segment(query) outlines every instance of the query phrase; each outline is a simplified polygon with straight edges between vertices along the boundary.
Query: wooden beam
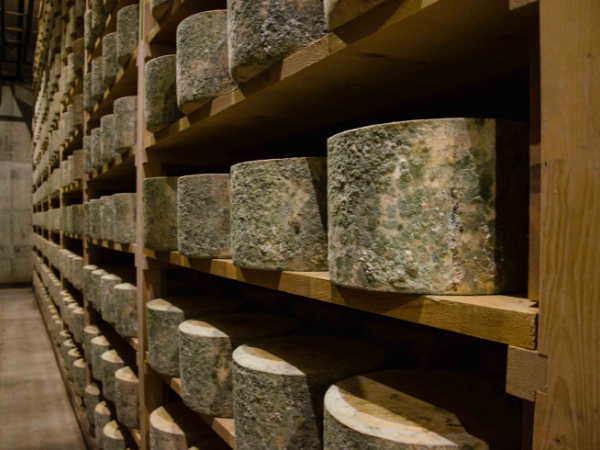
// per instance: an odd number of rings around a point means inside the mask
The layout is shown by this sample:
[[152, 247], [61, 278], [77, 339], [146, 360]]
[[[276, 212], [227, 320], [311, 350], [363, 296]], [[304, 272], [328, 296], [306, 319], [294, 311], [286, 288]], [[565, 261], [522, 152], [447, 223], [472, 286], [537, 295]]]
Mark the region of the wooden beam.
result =
[[529, 97], [530, 119], [529, 134], [530, 144], [529, 148], [530, 180], [529, 235], [528, 299], [540, 301], [540, 234], [541, 184], [541, 107], [540, 66], [540, 44], [539, 15], [535, 14], [529, 17]]
[[177, 266], [184, 267], [246, 283], [277, 290], [317, 300], [349, 307], [484, 339], [534, 350], [536, 346], [537, 310], [536, 303], [521, 297], [501, 296], [453, 296], [407, 295], [366, 291], [340, 287], [330, 282], [328, 272], [281, 272], [265, 270], [245, 269], [235, 266], [231, 260], [218, 259], [206, 260], [188, 258], [177, 252], [158, 252], [147, 249], [142, 249], [144, 256]]
[[517, 347], [508, 346], [506, 390], [510, 394], [531, 401], [535, 401], [535, 397], [537, 392], [545, 393], [547, 388], [548, 358], [538, 352]]
[[541, 271], [539, 352], [548, 356], [548, 394], [536, 396], [534, 449], [600, 449], [600, 328], [598, 324], [600, 312], [600, 75], [600, 2], [596, 0], [544, 0], [540, 5], [542, 119]]

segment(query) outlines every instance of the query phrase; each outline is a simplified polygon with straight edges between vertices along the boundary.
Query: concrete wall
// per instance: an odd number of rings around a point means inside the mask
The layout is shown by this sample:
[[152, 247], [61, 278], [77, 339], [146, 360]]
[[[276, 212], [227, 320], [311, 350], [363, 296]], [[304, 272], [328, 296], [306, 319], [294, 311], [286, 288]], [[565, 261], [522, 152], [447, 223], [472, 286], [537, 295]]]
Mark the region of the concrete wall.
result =
[[31, 232], [31, 123], [33, 96], [29, 83], [2, 82], [0, 97], [0, 284], [31, 282], [31, 246], [30, 242]]

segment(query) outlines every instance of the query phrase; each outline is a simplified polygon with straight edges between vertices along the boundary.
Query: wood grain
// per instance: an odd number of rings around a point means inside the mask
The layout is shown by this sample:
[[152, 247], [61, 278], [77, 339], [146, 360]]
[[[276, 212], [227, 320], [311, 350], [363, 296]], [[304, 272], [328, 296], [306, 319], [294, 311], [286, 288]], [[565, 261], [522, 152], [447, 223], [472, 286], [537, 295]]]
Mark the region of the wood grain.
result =
[[530, 141], [529, 149], [530, 180], [529, 235], [529, 260], [528, 283], [528, 299], [540, 301], [540, 247], [541, 173], [541, 125], [540, 46], [539, 15], [534, 15], [529, 18], [529, 73]]
[[544, 0], [540, 5], [542, 121], [541, 272], [541, 302], [539, 352], [548, 356], [548, 394], [538, 396], [536, 403], [534, 449], [600, 449], [600, 331], [598, 320], [600, 312], [600, 75], [600, 3], [596, 0], [563, 1], [558, 0]]
[[507, 296], [436, 296], [406, 295], [371, 292], [335, 286], [330, 282], [328, 272], [281, 272], [261, 270], [243, 269], [233, 265], [232, 260], [204, 260], [188, 258], [176, 252], [159, 252], [144, 248], [143, 255], [177, 266], [185, 267], [223, 277], [318, 300], [350, 307], [480, 338], [531, 349], [536, 347], [537, 310], [536, 303], [524, 298]]
[[548, 360], [546, 356], [542, 355], [535, 351], [528, 350], [512, 346], [508, 346], [506, 390], [510, 394], [534, 402], [537, 392], [545, 393], [547, 388], [548, 366]]

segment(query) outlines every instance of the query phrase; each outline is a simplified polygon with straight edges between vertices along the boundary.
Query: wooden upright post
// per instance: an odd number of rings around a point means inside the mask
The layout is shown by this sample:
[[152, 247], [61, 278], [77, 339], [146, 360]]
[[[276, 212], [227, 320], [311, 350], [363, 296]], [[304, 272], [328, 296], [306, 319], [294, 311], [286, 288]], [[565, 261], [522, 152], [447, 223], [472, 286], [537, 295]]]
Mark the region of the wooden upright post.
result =
[[534, 449], [567, 449], [589, 450], [600, 449], [600, 328], [598, 324], [600, 316], [600, 2], [596, 0], [544, 0], [540, 2], [542, 130], [541, 185], [541, 256], [539, 352], [548, 356], [548, 385], [546, 394], [536, 394]]

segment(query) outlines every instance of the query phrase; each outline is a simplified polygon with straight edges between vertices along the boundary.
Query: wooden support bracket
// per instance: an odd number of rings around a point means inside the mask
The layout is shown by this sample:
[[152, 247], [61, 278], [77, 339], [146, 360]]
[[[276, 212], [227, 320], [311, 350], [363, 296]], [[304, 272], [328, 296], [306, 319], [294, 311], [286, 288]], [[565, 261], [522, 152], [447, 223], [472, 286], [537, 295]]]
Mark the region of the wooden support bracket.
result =
[[509, 346], [508, 351], [506, 391], [508, 393], [526, 400], [535, 401], [536, 393], [545, 393], [547, 389], [548, 379], [548, 357], [535, 351], [524, 349], [519, 347]]

